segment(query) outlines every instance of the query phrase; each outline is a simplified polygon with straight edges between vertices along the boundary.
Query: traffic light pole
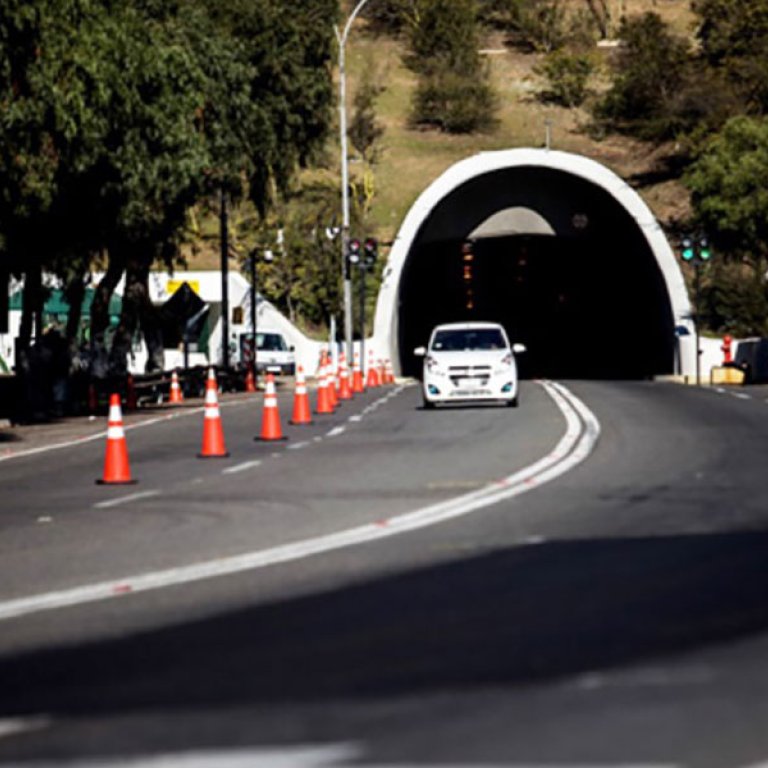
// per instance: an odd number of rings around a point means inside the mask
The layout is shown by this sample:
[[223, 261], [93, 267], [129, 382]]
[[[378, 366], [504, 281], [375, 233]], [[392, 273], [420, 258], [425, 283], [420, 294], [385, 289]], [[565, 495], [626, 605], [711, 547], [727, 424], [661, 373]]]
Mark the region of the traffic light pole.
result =
[[694, 267], [694, 293], [695, 311], [694, 315], [695, 323], [695, 367], [696, 385], [701, 386], [701, 359], [700, 336], [701, 304], [701, 271], [702, 265], [708, 263], [712, 257], [712, 253], [708, 237], [702, 234], [697, 237], [690, 235], [685, 235], [682, 239], [680, 246], [680, 254], [683, 261], [690, 264]]
[[365, 382], [366, 369], [365, 364], [365, 319], [366, 267], [365, 262], [361, 261], [359, 265], [360, 278], [359, 293], [360, 340], [360, 367], [363, 377]]
[[695, 336], [696, 358], [695, 362], [696, 378], [696, 385], [700, 387], [701, 381], [701, 374], [700, 370], [701, 360], [700, 335], [700, 330], [699, 326], [700, 320], [700, 281], [701, 263], [697, 258], [694, 263], [695, 271], [694, 275], [695, 325]]
[[350, 238], [350, 217], [349, 184], [346, 91], [346, 64], [345, 47], [352, 24], [368, 0], [360, 0], [348, 18], [342, 32], [336, 25], [334, 27], [339, 49], [339, 118], [341, 159], [342, 213], [341, 251], [342, 255], [344, 322], [344, 333], [348, 360], [353, 361], [353, 341], [352, 276], [347, 264], [348, 245]]

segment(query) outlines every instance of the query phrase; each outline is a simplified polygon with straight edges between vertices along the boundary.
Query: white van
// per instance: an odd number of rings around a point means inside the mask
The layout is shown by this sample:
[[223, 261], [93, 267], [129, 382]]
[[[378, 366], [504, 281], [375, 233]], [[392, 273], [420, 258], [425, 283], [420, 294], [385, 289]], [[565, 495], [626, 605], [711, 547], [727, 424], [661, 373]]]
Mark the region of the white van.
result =
[[[257, 347], [256, 364], [257, 372], [290, 375], [295, 375], [295, 354], [294, 347], [288, 345], [282, 333], [276, 330], [266, 329], [257, 331]], [[245, 366], [249, 365], [252, 359], [252, 333], [245, 333], [240, 335], [240, 362]]]

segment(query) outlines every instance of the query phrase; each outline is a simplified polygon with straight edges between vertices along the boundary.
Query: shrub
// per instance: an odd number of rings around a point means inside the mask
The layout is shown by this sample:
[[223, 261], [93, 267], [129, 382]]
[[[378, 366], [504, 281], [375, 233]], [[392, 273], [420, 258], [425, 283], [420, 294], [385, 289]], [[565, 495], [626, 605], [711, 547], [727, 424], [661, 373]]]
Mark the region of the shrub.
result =
[[548, 55], [544, 62], [536, 71], [546, 79], [547, 86], [541, 94], [541, 98], [545, 101], [571, 108], [579, 106], [583, 103], [588, 93], [588, 81], [594, 69], [593, 60], [585, 54], [575, 54], [563, 51], [558, 51]]

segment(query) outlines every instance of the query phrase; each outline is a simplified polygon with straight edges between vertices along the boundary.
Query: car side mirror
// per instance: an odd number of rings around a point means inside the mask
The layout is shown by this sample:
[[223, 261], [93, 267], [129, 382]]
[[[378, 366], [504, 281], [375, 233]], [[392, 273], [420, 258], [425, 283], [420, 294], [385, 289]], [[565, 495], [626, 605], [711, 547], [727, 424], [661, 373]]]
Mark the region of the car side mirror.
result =
[[527, 351], [527, 347], [523, 344], [519, 343], [517, 343], [513, 345], [512, 349], [515, 354], [521, 354], [526, 352]]
[[291, 352], [295, 352], [295, 345], [294, 347], [293, 345], [289, 347], [289, 351]]
[[421, 346], [419, 347], [418, 347], [413, 350], [413, 354], [418, 357], [424, 357], [426, 354], [426, 348], [427, 347]]

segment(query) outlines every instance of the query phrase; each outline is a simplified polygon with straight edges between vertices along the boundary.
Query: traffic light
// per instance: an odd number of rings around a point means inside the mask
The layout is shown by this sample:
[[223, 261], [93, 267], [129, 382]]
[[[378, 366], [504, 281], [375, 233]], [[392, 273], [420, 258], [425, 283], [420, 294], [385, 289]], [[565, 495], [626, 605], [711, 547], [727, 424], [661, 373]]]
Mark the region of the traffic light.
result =
[[373, 267], [376, 262], [378, 254], [378, 244], [375, 238], [367, 238], [364, 244], [364, 263], [366, 267]]
[[680, 240], [680, 255], [683, 261], [689, 263], [699, 264], [709, 262], [712, 257], [712, 250], [707, 235], [701, 235], [695, 236], [687, 235]]
[[699, 240], [699, 250], [698, 254], [701, 261], [706, 262], [710, 260], [712, 255], [710, 245], [707, 237], [703, 236]]
[[348, 252], [347, 256], [350, 264], [358, 264], [360, 261], [360, 254], [361, 244], [358, 239], [350, 239], [348, 246]]
[[689, 237], [684, 237], [681, 242], [681, 256], [684, 261], [688, 262], [692, 261], [695, 257], [695, 251], [694, 246], [693, 239]]

